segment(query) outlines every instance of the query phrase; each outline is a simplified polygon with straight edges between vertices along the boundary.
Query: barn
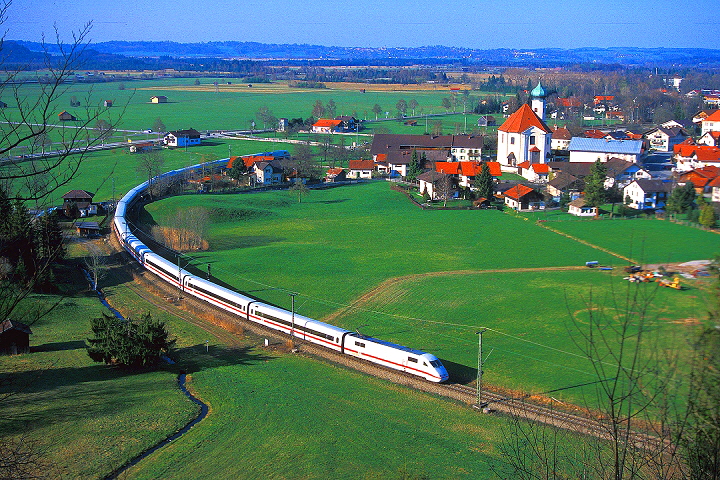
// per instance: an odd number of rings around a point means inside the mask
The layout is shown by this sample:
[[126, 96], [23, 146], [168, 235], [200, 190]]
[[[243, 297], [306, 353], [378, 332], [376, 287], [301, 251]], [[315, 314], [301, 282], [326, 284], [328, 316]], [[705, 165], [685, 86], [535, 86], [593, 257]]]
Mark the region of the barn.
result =
[[0, 353], [10, 354], [29, 353], [29, 336], [32, 332], [28, 325], [12, 320], [5, 320], [0, 325]]

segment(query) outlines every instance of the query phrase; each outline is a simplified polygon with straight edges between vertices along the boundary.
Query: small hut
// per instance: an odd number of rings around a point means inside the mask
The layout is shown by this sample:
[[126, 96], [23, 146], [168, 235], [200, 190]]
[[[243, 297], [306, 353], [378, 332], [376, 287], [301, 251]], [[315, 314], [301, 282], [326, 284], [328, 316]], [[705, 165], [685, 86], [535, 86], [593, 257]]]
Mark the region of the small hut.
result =
[[0, 325], [0, 353], [10, 354], [29, 353], [29, 336], [32, 332], [28, 325], [12, 320], [5, 320]]

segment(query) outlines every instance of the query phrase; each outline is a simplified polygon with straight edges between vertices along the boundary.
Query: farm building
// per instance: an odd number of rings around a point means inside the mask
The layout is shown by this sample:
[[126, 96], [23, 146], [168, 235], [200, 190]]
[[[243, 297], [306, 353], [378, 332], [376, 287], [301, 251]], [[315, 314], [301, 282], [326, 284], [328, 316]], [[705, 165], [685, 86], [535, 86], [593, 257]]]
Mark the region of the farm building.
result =
[[94, 194], [84, 190], [72, 190], [62, 196], [63, 202], [63, 208], [66, 214], [70, 214], [70, 209], [73, 204], [76, 205], [82, 217], [89, 215], [93, 215], [97, 214], [97, 205], [93, 204], [92, 201]]
[[106, 108], [109, 108], [113, 106], [113, 102], [110, 100], [106, 100], [103, 102], [103, 106]]
[[340, 182], [346, 180], [346, 171], [342, 168], [329, 168], [326, 174], [325, 182], [328, 183]]
[[196, 129], [187, 129], [186, 130], [170, 131], [164, 138], [164, 143], [169, 147], [184, 147], [197, 145], [201, 145], [201, 135]]
[[0, 325], [0, 353], [9, 354], [28, 353], [30, 349], [29, 344], [29, 336], [32, 332], [28, 325], [12, 320], [5, 320]]
[[98, 222], [76, 222], [75, 227], [76, 231], [79, 236], [94, 236], [100, 234], [100, 228]]
[[75, 121], [76, 117], [66, 111], [63, 111], [57, 115], [60, 121]]
[[159, 96], [152, 96], [150, 100], [150, 102], [156, 104], [162, 103], [166, 103], [169, 101], [168, 100], [167, 96], [161, 95]]
[[496, 124], [496, 120], [494, 116], [490, 115], [483, 115], [478, 118], [477, 124], [479, 128], [480, 127], [495, 126]]
[[417, 151], [419, 156], [425, 155], [430, 162], [445, 161], [480, 161], [483, 144], [483, 137], [470, 135], [409, 135], [387, 134], [376, 134], [373, 138], [373, 142], [371, 146], [371, 153], [375, 162], [387, 162], [389, 170], [397, 172], [404, 177], [407, 171], [407, 166], [410, 162], [413, 150]]
[[342, 120], [330, 119], [324, 119], [322, 118], [312, 125], [312, 133], [331, 133], [338, 132], [342, 131]]

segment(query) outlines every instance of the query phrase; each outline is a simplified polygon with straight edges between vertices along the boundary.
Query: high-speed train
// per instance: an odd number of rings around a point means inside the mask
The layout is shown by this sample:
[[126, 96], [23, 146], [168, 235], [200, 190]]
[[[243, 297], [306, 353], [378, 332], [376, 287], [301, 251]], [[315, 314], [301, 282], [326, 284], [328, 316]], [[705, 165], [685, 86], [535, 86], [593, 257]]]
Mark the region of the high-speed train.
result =
[[[424, 378], [432, 382], [443, 382], [449, 378], [447, 371], [437, 357], [429, 353], [366, 336], [306, 317], [265, 303], [226, 288], [193, 274], [155, 253], [136, 236], [132, 232], [126, 217], [130, 208], [145, 192], [149, 183], [145, 182], [128, 192], [117, 204], [113, 224], [114, 233], [127, 252], [147, 270], [186, 293], [192, 295], [245, 319], [275, 330], [281, 331], [306, 341], [317, 344], [344, 354], [360, 358], [380, 365]], [[198, 169], [203, 165], [196, 165], [162, 174], [152, 180], [181, 175], [190, 170]], [[229, 161], [225, 159], [205, 164], [211, 166]]]

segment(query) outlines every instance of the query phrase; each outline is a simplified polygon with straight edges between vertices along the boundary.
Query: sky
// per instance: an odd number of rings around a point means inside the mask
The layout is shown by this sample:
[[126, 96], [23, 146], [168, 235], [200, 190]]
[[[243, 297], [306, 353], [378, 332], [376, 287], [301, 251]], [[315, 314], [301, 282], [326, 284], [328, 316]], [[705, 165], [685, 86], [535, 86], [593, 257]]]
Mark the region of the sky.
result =
[[220, 41], [250, 41], [266, 43], [289, 43], [352, 47], [410, 47], [440, 45], [483, 49], [502, 48], [527, 49], [535, 48], [626, 47], [675, 47], [720, 49], [720, 35], [702, 35], [702, 31], [714, 31], [718, 23], [705, 14], [717, 11], [717, 0], [698, 0], [688, 4], [674, 0], [554, 0], [546, 1], [494, 0], [369, 0], [212, 0], [12, 0], [4, 25], [6, 39], [39, 41], [44, 33], [49, 40], [54, 39], [56, 25], [62, 40], [67, 41], [88, 22], [92, 22], [91, 42], [119, 40], [173, 41], [186, 43]]

